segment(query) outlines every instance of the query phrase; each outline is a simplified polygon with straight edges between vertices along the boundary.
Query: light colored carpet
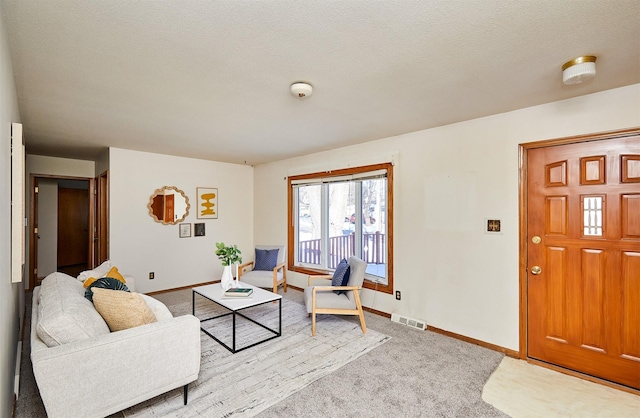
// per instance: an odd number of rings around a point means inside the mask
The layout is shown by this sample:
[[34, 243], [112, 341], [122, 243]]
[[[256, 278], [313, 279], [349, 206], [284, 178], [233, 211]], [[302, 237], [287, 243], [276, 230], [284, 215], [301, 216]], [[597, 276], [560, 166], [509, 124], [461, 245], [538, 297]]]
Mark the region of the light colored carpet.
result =
[[[392, 338], [373, 330], [363, 334], [358, 323], [344, 320], [336, 316], [323, 316], [319, 319], [317, 336], [312, 337], [310, 331], [310, 320], [303, 305], [283, 299], [282, 304], [282, 336], [235, 354], [231, 353], [203, 332], [201, 337], [202, 351], [201, 371], [198, 380], [190, 385], [188, 406], [183, 406], [182, 389], [172, 391], [123, 411], [125, 417], [250, 417], [255, 415], [382, 344]], [[246, 320], [238, 319], [236, 336], [238, 346], [242, 347], [270, 335], [264, 329]], [[273, 329], [278, 327], [278, 305], [269, 303], [242, 312]], [[231, 316], [204, 323], [207, 330], [231, 345]], [[196, 297], [196, 316], [206, 318], [222, 311], [209, 301]], [[175, 316], [191, 312], [191, 302], [170, 307]]]
[[577, 417], [604, 418], [640, 418], [640, 397], [635, 395], [604, 386], [511, 358], [505, 357], [484, 387], [482, 395], [483, 400], [514, 418], [554, 418]]

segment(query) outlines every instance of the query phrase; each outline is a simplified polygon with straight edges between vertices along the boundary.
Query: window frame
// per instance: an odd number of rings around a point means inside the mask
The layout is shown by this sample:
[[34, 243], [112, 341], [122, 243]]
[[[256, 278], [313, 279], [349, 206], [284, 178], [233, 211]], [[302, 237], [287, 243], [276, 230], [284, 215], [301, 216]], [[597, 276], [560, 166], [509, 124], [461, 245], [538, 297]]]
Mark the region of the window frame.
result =
[[287, 266], [288, 270], [298, 273], [311, 275], [324, 274], [330, 274], [333, 270], [317, 269], [308, 267], [296, 266], [294, 254], [296, 244], [295, 239], [296, 235], [295, 230], [295, 203], [294, 182], [319, 178], [324, 178], [353, 175], [382, 170], [386, 170], [387, 185], [386, 189], [387, 241], [387, 265], [386, 269], [387, 285], [369, 280], [366, 276], [362, 287], [388, 294], [392, 294], [394, 290], [393, 270], [393, 230], [394, 226], [393, 195], [393, 163], [382, 163], [378, 164], [303, 174], [288, 177], [288, 233]]

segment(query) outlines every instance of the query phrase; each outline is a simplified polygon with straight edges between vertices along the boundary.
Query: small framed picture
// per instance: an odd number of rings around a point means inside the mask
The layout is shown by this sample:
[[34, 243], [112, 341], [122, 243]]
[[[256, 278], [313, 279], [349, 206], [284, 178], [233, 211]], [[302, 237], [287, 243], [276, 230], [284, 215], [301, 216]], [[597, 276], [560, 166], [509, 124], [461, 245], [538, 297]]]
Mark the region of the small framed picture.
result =
[[195, 232], [195, 236], [205, 236], [205, 223], [195, 223], [194, 226]]
[[182, 223], [180, 224], [179, 225], [179, 237], [182, 238], [191, 237], [191, 224], [189, 223]]
[[211, 188], [197, 187], [197, 206], [196, 211], [198, 219], [218, 219], [218, 188]]

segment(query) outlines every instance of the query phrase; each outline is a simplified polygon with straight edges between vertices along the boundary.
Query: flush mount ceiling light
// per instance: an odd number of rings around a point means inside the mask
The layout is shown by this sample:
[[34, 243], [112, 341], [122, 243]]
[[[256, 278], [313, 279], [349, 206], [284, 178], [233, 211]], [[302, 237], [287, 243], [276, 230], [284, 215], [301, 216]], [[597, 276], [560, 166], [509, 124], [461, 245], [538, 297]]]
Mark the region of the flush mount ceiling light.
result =
[[596, 60], [596, 56], [582, 56], [566, 62], [562, 67], [563, 73], [563, 83], [567, 85], [577, 84], [588, 80], [596, 76], [596, 68], [595, 64]]
[[307, 83], [303, 82], [296, 82], [290, 86], [291, 93], [294, 97], [301, 98], [305, 98], [311, 96], [313, 89], [311, 85]]

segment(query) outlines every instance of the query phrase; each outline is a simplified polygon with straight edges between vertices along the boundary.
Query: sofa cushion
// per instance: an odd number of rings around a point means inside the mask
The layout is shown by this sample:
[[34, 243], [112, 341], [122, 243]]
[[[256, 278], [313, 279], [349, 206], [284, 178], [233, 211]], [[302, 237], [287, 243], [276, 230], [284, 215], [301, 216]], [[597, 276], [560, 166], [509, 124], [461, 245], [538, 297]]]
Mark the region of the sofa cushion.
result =
[[166, 305], [158, 300], [150, 296], [140, 293], [138, 293], [145, 301], [155, 316], [158, 321], [168, 320], [173, 318], [172, 314], [166, 306]]
[[98, 278], [102, 277], [113, 267], [113, 263], [109, 260], [105, 260], [102, 264], [95, 268], [91, 270], [87, 270], [80, 273], [77, 277], [78, 280], [82, 282], [86, 281], [88, 278], [93, 277]]
[[139, 294], [101, 288], [93, 288], [94, 293], [93, 298], [95, 308], [106, 322], [112, 332], [119, 331], [151, 323], [158, 321], [145, 301]]
[[36, 325], [36, 331], [39, 338], [49, 347], [56, 346], [76, 341], [92, 338], [109, 333], [109, 328], [98, 312], [94, 308], [91, 302], [84, 298], [84, 288], [82, 283], [72, 277], [62, 273], [57, 272], [49, 275], [42, 281], [39, 295], [38, 310], [38, 321]]
[[91, 283], [86, 290], [84, 296], [86, 298], [93, 303], [93, 291], [95, 288], [99, 288], [129, 292], [128, 287], [124, 283], [119, 280], [109, 277], [104, 277], [96, 280]]

